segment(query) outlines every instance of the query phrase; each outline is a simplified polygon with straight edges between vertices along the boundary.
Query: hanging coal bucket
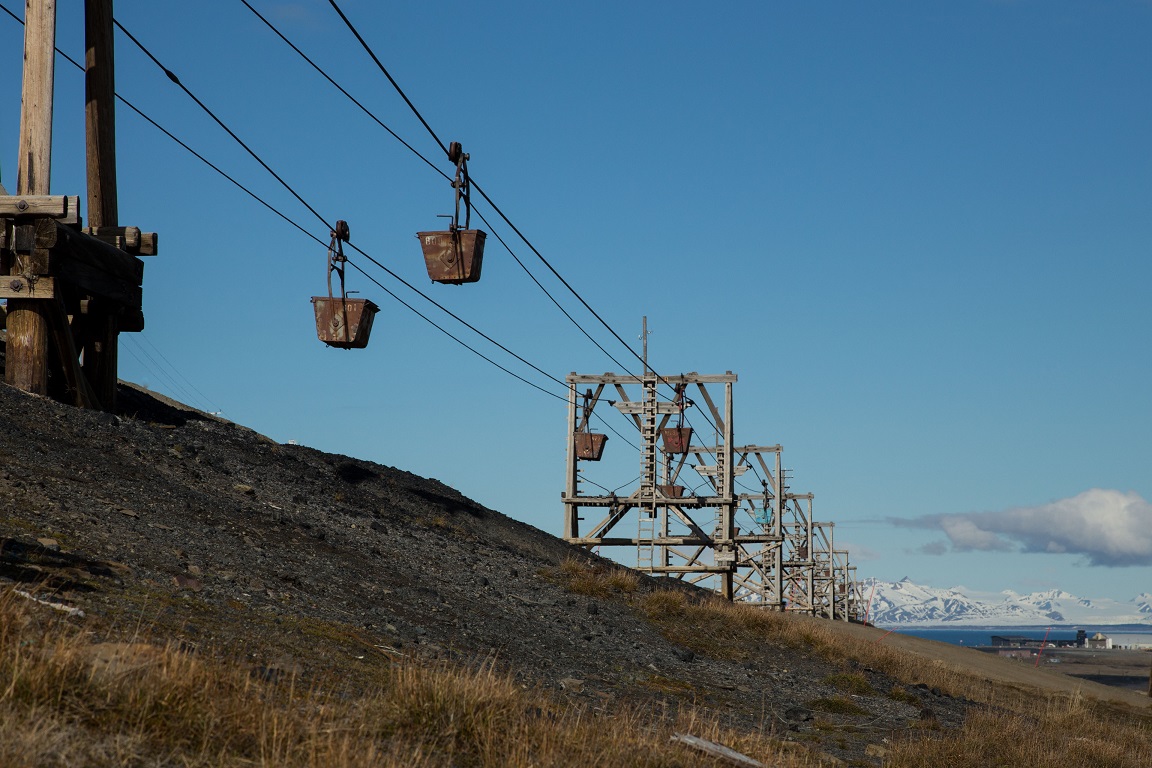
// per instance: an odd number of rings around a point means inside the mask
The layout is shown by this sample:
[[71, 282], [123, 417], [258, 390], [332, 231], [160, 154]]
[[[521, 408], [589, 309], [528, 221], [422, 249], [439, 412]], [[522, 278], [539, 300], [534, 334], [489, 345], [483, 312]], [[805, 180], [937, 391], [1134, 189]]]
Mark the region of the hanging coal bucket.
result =
[[[451, 142], [447, 158], [456, 165], [456, 174], [452, 184], [455, 190], [455, 209], [448, 231], [417, 232], [425, 260], [426, 268], [430, 279], [436, 282], [456, 285], [478, 281], [481, 275], [485, 237], [484, 231], [470, 229], [470, 181], [467, 168], [468, 155], [463, 152], [459, 142]], [[465, 210], [465, 224], [460, 227], [459, 216], [462, 202]]]
[[683, 498], [686, 490], [685, 486], [670, 484], [659, 484], [657, 487], [662, 495], [668, 498]]
[[662, 436], [664, 451], [671, 454], [683, 454], [688, 452], [693, 432], [692, 427], [670, 427], [662, 429]]
[[573, 436], [577, 458], [585, 460], [594, 461], [600, 461], [602, 456], [605, 444], [608, 438], [606, 434], [586, 432], [576, 432]]
[[[380, 308], [368, 299], [348, 299], [344, 287], [344, 264], [346, 260], [342, 251], [342, 243], [349, 239], [349, 230], [346, 222], [338, 220], [328, 252], [328, 296], [312, 296], [318, 338], [328, 346], [345, 349], [365, 348], [368, 343], [375, 315]], [[339, 275], [341, 296], [337, 297], [333, 295], [331, 275], [334, 271]]]
[[422, 249], [429, 278], [435, 282], [458, 285], [478, 281], [481, 276], [483, 253], [486, 235], [482, 230], [458, 229], [447, 231], [417, 232]]
[[314, 305], [318, 339], [330, 346], [344, 349], [365, 348], [368, 342], [375, 314], [380, 310], [371, 300], [321, 296], [311, 298]]

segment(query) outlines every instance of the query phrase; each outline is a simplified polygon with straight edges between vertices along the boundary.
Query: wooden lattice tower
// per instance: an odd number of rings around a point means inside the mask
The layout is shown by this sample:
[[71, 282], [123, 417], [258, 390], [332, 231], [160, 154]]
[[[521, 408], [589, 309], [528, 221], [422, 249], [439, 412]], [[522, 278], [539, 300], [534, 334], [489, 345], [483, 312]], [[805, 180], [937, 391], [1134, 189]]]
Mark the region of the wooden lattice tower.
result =
[[[672, 575], [695, 582], [718, 578], [718, 592], [729, 599], [733, 597], [739, 545], [763, 539], [752, 534], [738, 538], [733, 524], [739, 496], [734, 492], [734, 461], [732, 441], [732, 391], [736, 374], [706, 375], [691, 373], [664, 378], [648, 371], [643, 377], [608, 373], [601, 375], [569, 374], [568, 444], [563, 538], [586, 547], [635, 547], [638, 568], [647, 572]], [[581, 460], [576, 443], [577, 436], [586, 429], [596, 406], [605, 402], [633, 420], [640, 442], [640, 476], [637, 486], [624, 497], [614, 494], [585, 494], [581, 485]], [[683, 405], [659, 397], [660, 386], [694, 388], [691, 395], [705, 405], [716, 430], [708, 446], [695, 442], [680, 454], [661, 449], [660, 436], [672, 417], [680, 413]], [[697, 457], [696, 471], [707, 478], [708, 494], [681, 497], [682, 487], [677, 482], [689, 456]], [[581, 514], [584, 509], [603, 510], [605, 516], [585, 534], [580, 531]], [[608, 536], [628, 520], [634, 520], [636, 536]], [[707, 387], [723, 386], [722, 409]], [[603, 392], [611, 386], [617, 398], [607, 402]]]

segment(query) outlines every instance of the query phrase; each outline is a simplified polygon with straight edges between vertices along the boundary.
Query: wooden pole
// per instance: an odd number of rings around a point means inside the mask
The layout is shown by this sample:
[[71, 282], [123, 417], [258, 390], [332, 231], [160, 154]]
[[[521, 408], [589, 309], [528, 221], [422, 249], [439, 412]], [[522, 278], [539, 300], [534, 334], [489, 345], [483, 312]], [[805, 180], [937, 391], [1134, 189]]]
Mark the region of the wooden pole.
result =
[[[86, 133], [88, 222], [90, 227], [116, 227], [118, 218], [115, 131], [115, 93], [113, 27], [113, 0], [85, 0], [86, 74]], [[118, 330], [116, 318], [107, 312], [100, 311], [100, 302], [89, 302], [90, 311], [83, 323], [83, 371], [104, 410], [115, 410], [118, 360]]]
[[86, 72], [85, 76], [86, 98], [87, 197], [88, 227], [116, 227], [118, 218], [115, 134], [115, 94], [113, 28], [113, 0], [85, 0]]
[[[24, 60], [17, 182], [17, 195], [50, 195], [56, 6], [55, 0], [26, 0]], [[47, 389], [48, 331], [48, 306], [42, 301], [21, 299], [8, 301], [6, 360], [5, 379], [11, 385], [32, 393], [45, 394]], [[26, 267], [18, 257], [12, 268], [12, 275], [20, 275]]]

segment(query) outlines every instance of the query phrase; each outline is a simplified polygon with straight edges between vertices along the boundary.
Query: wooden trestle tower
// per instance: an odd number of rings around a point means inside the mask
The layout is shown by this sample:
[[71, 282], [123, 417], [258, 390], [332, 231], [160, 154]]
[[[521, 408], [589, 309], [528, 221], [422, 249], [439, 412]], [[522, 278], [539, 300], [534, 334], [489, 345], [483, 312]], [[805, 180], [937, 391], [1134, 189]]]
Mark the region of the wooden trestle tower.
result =
[[56, 11], [56, 0], [26, 0], [24, 62], [17, 176], [14, 195], [0, 194], [0, 297], [7, 300], [5, 330], [5, 381], [28, 392], [51, 395], [83, 407], [115, 409], [118, 333], [143, 330], [142, 295], [143, 262], [137, 256], [157, 253], [157, 235], [118, 225], [115, 149], [113, 19], [112, 0], [85, 0], [86, 57], [85, 61], [88, 228], [84, 228], [79, 213], [79, 197], [50, 194]]
[[[635, 549], [636, 569], [699, 583], [711, 582], [723, 597], [766, 607], [846, 620], [858, 617], [863, 608], [854, 568], [848, 565], [846, 550], [833, 550], [831, 523], [816, 523], [812, 517], [813, 494], [789, 493], [780, 445], [733, 445], [733, 387], [738, 377], [730, 372], [720, 375], [685, 374], [663, 378], [647, 371], [643, 377], [613, 374], [589, 375], [569, 373], [568, 432], [563, 538], [590, 549], [604, 547]], [[624, 496], [608, 491], [586, 495], [584, 485], [596, 484], [584, 475], [603, 450], [603, 438], [594, 454], [588, 451], [590, 432], [590, 420], [601, 403], [614, 408], [632, 421], [640, 441], [640, 478]], [[705, 442], [694, 432], [691, 445], [669, 447], [667, 436], [660, 442], [673, 416], [683, 412], [688, 393], [706, 406], [713, 439]], [[703, 479], [703, 493], [688, 491], [681, 476], [688, 469]], [[599, 522], [582, 533], [581, 523], [590, 509]], [[673, 389], [677, 396], [660, 398], [659, 386]], [[713, 396], [708, 387], [723, 386], [723, 400]], [[750, 469], [761, 486], [760, 492], [750, 488]]]

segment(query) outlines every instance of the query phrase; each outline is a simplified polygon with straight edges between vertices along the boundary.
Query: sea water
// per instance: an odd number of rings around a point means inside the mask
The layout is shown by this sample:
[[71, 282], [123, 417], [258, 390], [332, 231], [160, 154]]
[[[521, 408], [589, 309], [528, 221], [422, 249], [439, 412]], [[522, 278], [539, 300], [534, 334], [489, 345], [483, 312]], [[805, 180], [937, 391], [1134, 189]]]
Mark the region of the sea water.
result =
[[[1025, 637], [1040, 641], [1047, 635], [1048, 642], [1053, 644], [1059, 641], [1075, 641], [1078, 627], [1047, 628], [1043, 627], [971, 627], [965, 628], [943, 627], [915, 627], [913, 628], [895, 628], [895, 632], [957, 645], [970, 646], [990, 646], [992, 636], [1004, 636]], [[1101, 630], [1106, 636], [1115, 637], [1122, 634], [1126, 638], [1132, 634], [1133, 627], [1100, 627], [1086, 628], [1089, 637]], [[1147, 632], [1148, 626], [1138, 627], [1142, 634]], [[1148, 642], [1152, 642], [1152, 635], [1146, 635]]]

